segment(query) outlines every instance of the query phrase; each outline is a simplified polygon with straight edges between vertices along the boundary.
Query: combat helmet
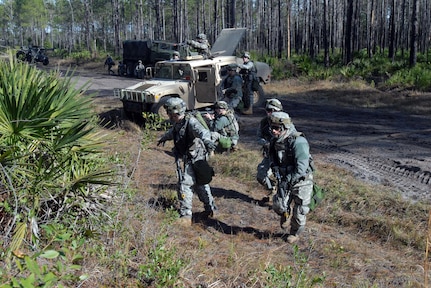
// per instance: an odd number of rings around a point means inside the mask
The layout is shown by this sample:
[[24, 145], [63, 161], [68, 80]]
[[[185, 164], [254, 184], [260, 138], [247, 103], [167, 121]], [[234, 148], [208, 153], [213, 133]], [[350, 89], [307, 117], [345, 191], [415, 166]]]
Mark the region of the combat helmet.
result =
[[248, 52], [244, 52], [242, 56], [242, 58], [246, 58], [250, 59], [250, 53]]
[[200, 40], [207, 40], [207, 38], [206, 34], [202, 33], [201, 33], [197, 35], [197, 39]]
[[282, 103], [277, 99], [273, 98], [274, 99], [267, 99], [265, 108], [266, 110], [270, 110], [270, 109], [274, 112], [278, 111], [282, 111], [283, 109]]
[[216, 108], [223, 109], [228, 109], [229, 107], [227, 103], [228, 102], [222, 101], [218, 101], [216, 102], [214, 107]]
[[290, 127], [291, 123], [291, 119], [287, 112], [276, 111], [278, 112], [273, 112], [269, 118], [270, 125], [272, 126], [283, 127], [284, 129], [288, 129]]
[[165, 108], [167, 113], [170, 114], [177, 114], [181, 115], [185, 113], [186, 109], [186, 103], [180, 98], [175, 97], [168, 99], [164, 107]]

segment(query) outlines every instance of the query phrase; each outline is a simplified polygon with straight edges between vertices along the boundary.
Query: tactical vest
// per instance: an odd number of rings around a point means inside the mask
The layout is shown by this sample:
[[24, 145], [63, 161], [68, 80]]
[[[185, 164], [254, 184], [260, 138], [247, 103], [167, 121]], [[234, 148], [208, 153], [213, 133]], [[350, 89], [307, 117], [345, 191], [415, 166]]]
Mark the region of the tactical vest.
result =
[[[295, 157], [293, 147], [296, 140], [299, 136], [304, 136], [302, 132], [296, 132], [287, 137], [287, 141], [281, 142], [276, 142], [276, 139], [274, 139], [274, 150], [271, 151], [272, 155], [272, 160], [277, 167], [284, 168], [287, 173], [290, 169], [292, 169], [295, 162]], [[310, 153], [309, 162], [309, 167], [306, 169], [310, 172], [315, 171], [314, 161]], [[283, 163], [280, 163], [277, 153], [279, 151], [285, 151], [284, 159]], [[286, 165], [287, 162], [287, 166], [282, 166], [281, 164]]]
[[209, 129], [205, 121], [202, 116], [199, 112], [195, 111], [196, 112], [186, 112], [184, 119], [184, 123], [183, 125], [178, 131], [174, 130], [173, 132], [175, 149], [181, 156], [186, 155], [189, 150], [189, 149], [193, 144], [194, 137], [191, 135], [189, 135], [189, 129], [188, 129], [190, 118], [194, 117], [201, 123], [204, 128], [209, 130]]
[[238, 136], [239, 129], [239, 125], [233, 111], [230, 111], [230, 110], [226, 113], [225, 118], [226, 116], [229, 121], [229, 125], [225, 127], [225, 128], [227, 135], [227, 136], [232, 137]]
[[177, 153], [181, 156], [182, 156], [186, 155], [190, 145], [193, 143], [192, 139], [188, 139], [189, 137], [188, 133], [189, 117], [185, 117], [184, 123], [180, 129], [178, 131], [174, 129], [173, 134], [173, 139], [176, 152]]
[[[276, 142], [275, 140], [277, 139], [274, 139], [275, 143], [274, 144], [274, 149], [273, 153], [275, 154], [273, 158], [276, 163], [277, 166], [281, 166], [281, 164], [288, 165], [293, 165], [294, 163], [295, 157], [293, 149], [293, 145], [296, 140], [296, 138], [302, 135], [302, 133], [298, 132], [293, 135], [288, 136], [286, 140], [288, 141], [280, 142]], [[280, 163], [280, 160], [277, 154], [281, 151], [284, 151], [284, 156], [283, 163]], [[284, 167], [282, 168], [286, 168], [288, 167]]]

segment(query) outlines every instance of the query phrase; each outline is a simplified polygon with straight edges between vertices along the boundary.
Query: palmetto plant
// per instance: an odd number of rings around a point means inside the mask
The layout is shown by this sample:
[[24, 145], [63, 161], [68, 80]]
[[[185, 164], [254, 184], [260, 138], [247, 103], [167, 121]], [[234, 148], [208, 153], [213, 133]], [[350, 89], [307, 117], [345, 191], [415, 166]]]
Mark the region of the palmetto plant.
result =
[[39, 227], [43, 224], [59, 222], [75, 230], [89, 229], [93, 221], [99, 221], [103, 211], [99, 194], [112, 180], [112, 172], [105, 167], [101, 154], [102, 136], [96, 132], [97, 122], [91, 107], [91, 99], [82, 95], [81, 91], [85, 90], [86, 86], [76, 88], [70, 78], [61, 78], [58, 72], [48, 74], [26, 64], [17, 62], [10, 55], [9, 60], [0, 61], [0, 214], [0, 226], [11, 251], [19, 249], [24, 241], [36, 248], [40, 237]]

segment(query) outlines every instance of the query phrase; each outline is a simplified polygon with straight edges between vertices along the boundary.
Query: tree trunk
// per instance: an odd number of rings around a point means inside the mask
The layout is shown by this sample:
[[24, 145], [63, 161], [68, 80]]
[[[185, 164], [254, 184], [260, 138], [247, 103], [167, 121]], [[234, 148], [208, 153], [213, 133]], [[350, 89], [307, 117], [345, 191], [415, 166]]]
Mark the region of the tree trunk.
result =
[[418, 22], [417, 15], [419, 8], [419, 1], [417, 0], [413, 0], [412, 12], [411, 21], [411, 31], [410, 42], [411, 40], [410, 47], [410, 54], [409, 61], [410, 67], [414, 67], [415, 66], [417, 61], [417, 57], [418, 29]]
[[344, 64], [347, 64], [346, 65], [352, 61], [352, 31], [353, 11], [353, 0], [348, 0], [346, 12], [345, 17], [345, 21], [346, 25], [345, 25], [344, 46]]
[[394, 61], [395, 51], [395, 37], [396, 33], [395, 28], [395, 2], [397, 1], [393, 0], [392, 1], [391, 5], [392, 5], [391, 9], [390, 22], [390, 37], [389, 50], [388, 57]]
[[323, 3], [323, 36], [324, 56], [324, 65], [325, 67], [329, 67], [329, 45], [327, 28], [328, 22], [328, 0], [324, 0]]

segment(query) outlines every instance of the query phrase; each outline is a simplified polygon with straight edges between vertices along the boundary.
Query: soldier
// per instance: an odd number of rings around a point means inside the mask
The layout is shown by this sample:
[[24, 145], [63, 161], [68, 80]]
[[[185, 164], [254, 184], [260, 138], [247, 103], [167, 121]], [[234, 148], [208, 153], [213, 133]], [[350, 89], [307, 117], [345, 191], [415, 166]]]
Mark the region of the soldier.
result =
[[237, 150], [237, 146], [239, 138], [239, 126], [233, 110], [229, 109], [228, 104], [224, 101], [217, 101], [214, 106], [215, 110], [215, 114], [204, 114], [209, 121], [209, 129], [211, 130], [212, 138], [214, 142], [218, 143], [218, 150], [222, 152], [224, 151]]
[[125, 64], [121, 61], [119, 61], [118, 67], [118, 71], [117, 71], [119, 76], [123, 76], [126, 75], [127, 71], [127, 68]]
[[143, 63], [142, 64], [142, 60], [138, 60], [138, 64], [135, 69], [135, 76], [138, 78], [143, 79], [145, 75], [145, 67]]
[[169, 60], [174, 61], [180, 60], [180, 53], [178, 51], [174, 51], [173, 53], [173, 57]]
[[[216, 145], [212, 142], [210, 131], [204, 128], [200, 122], [188, 112], [186, 116], [186, 104], [181, 98], [170, 98], [167, 102], [164, 107], [173, 125], [158, 141], [157, 146], [162, 145], [169, 140], [174, 140], [174, 150], [177, 160], [177, 167], [180, 171], [179, 175], [179, 183], [178, 196], [180, 203], [180, 214], [179, 225], [191, 225], [192, 220], [192, 206], [193, 192], [196, 192], [199, 198], [204, 204], [205, 211], [203, 216], [210, 217], [214, 216], [216, 208], [209, 184], [200, 184], [197, 177], [198, 171], [193, 168], [195, 164], [201, 161], [206, 161], [208, 157], [208, 152], [216, 150]], [[183, 173], [178, 160], [183, 159], [184, 172]]]
[[[262, 146], [263, 158], [261, 162], [257, 167], [257, 173], [256, 177], [257, 181], [261, 184], [268, 190], [272, 193], [275, 188], [273, 179], [271, 181], [272, 172], [270, 167], [269, 150], [270, 141], [272, 137], [270, 129], [270, 124], [269, 120], [272, 113], [275, 112], [279, 112], [283, 110], [283, 106], [279, 100], [274, 98], [275, 99], [268, 99], [266, 102], [265, 108], [267, 115], [260, 122], [258, 130], [257, 129], [258, 144]], [[294, 128], [293, 123], [291, 128]]]
[[[252, 88], [253, 80], [255, 79], [257, 70], [255, 66], [253, 61], [250, 60], [250, 56], [249, 52], [245, 52], [242, 56], [243, 60], [243, 64], [240, 64], [239, 66], [241, 70], [240, 72], [242, 75], [246, 89], [245, 88], [246, 93], [248, 93], [249, 101], [243, 101], [246, 103], [244, 103], [246, 110], [242, 113], [247, 114], [252, 114], [252, 110], [254, 101], [254, 93]], [[243, 96], [247, 97], [247, 95]]]
[[224, 96], [222, 100], [228, 103], [229, 107], [238, 112], [241, 112], [243, 109], [243, 103], [242, 99], [243, 95], [242, 90], [242, 82], [243, 84], [242, 78], [238, 75], [236, 70], [238, 66], [237, 64], [229, 64], [227, 67], [228, 75], [222, 82], [220, 87]]
[[197, 50], [199, 55], [202, 55], [206, 60], [209, 56], [210, 58], [210, 46], [206, 35], [202, 33], [201, 33], [197, 35], [196, 41], [192, 40], [187, 40], [187, 44], [196, 49]]
[[293, 201], [293, 214], [290, 223], [290, 231], [287, 239], [288, 243], [294, 243], [299, 239], [299, 235], [305, 228], [306, 220], [306, 216], [309, 211], [309, 206], [313, 190], [313, 170], [310, 164], [312, 160], [309, 150], [309, 145], [304, 135], [293, 128], [291, 120], [288, 114], [284, 112], [273, 112], [270, 117], [270, 127], [273, 137], [270, 144], [269, 154], [272, 170], [278, 181], [277, 193], [273, 197], [273, 203], [272, 208], [280, 217], [280, 226], [284, 229], [290, 214], [290, 206]]
[[105, 67], [108, 66], [108, 74], [115, 74], [115, 73], [112, 69], [112, 68], [115, 64], [115, 63], [110, 55], [108, 54], [104, 64]]

